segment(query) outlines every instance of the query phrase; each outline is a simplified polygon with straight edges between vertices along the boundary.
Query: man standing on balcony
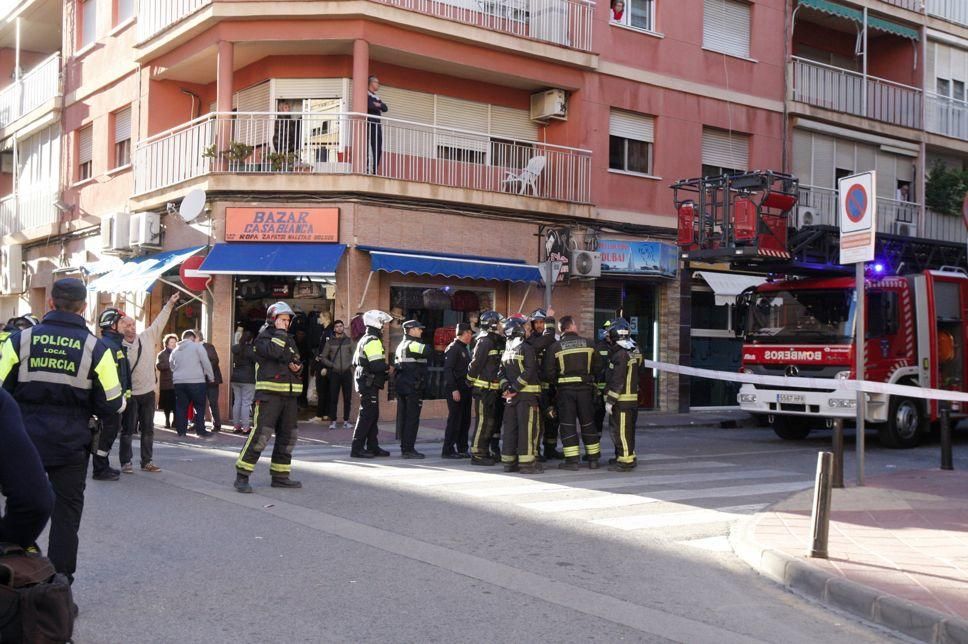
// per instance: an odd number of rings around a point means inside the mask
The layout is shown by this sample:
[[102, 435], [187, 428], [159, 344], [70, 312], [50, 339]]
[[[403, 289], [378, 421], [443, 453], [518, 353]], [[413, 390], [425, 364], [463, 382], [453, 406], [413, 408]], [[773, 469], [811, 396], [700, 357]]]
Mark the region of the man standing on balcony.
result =
[[[301, 118], [291, 116], [292, 105], [289, 101], [283, 100], [278, 103], [278, 109], [281, 114], [276, 117], [273, 139], [273, 145], [275, 152], [283, 155], [295, 153], [300, 146], [301, 130]], [[293, 161], [286, 161], [281, 165], [291, 165]]]
[[367, 128], [369, 141], [371, 166], [368, 163], [368, 173], [377, 174], [382, 154], [382, 135], [381, 114], [388, 112], [388, 107], [377, 94], [380, 87], [380, 82], [376, 76], [369, 76], [368, 81], [367, 114]]

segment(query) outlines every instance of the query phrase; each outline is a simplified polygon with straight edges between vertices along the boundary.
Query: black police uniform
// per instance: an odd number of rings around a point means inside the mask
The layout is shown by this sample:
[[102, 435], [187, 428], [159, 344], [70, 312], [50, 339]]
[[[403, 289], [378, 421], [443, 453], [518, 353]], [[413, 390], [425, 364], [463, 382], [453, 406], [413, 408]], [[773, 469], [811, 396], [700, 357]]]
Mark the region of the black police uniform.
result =
[[503, 424], [501, 461], [507, 466], [518, 465], [522, 472], [535, 472], [536, 459], [540, 438], [540, 411], [539, 407], [541, 392], [538, 363], [534, 348], [522, 338], [516, 338], [507, 342], [501, 361], [501, 391], [509, 391], [517, 394], [508, 399]]
[[596, 375], [601, 369], [599, 356], [591, 341], [573, 332], [567, 332], [547, 349], [543, 363], [544, 378], [556, 388], [556, 398], [563, 452], [567, 462], [577, 463], [580, 453], [578, 430], [580, 422], [581, 441], [585, 446], [586, 455], [592, 468], [596, 466], [600, 456], [600, 435], [594, 428], [594, 393]]
[[[122, 409], [124, 398], [117, 367], [111, 350], [91, 333], [80, 315], [62, 311], [50, 311], [40, 324], [12, 335], [0, 350], [0, 381], [19, 403], [27, 431], [38, 451], [55, 494], [49, 537], [48, 556], [57, 570], [72, 580], [76, 567], [79, 527], [83, 508], [86, 472], [92, 437], [89, 421], [94, 414], [102, 418], [116, 416]], [[74, 300], [84, 299], [87, 290], [79, 280], [59, 280], [54, 287], [54, 297], [63, 296], [65, 292]]]
[[387, 375], [387, 367], [381, 329], [367, 326], [366, 333], [357, 344], [353, 358], [355, 388], [360, 397], [360, 409], [353, 435], [351, 456], [364, 458], [376, 455], [384, 456], [389, 454], [380, 448], [378, 438], [379, 404], [378, 393], [385, 386]]
[[289, 484], [293, 448], [297, 440], [298, 399], [304, 389], [301, 373], [294, 373], [288, 365], [301, 361], [294, 341], [287, 331], [269, 326], [260, 332], [253, 345], [256, 358], [256, 379], [254, 403], [253, 428], [236, 462], [236, 470], [239, 475], [246, 476], [252, 473], [271, 436], [275, 432], [275, 439], [270, 466], [270, 473], [275, 487], [297, 487], [296, 481]]
[[[472, 389], [466, 377], [471, 357], [469, 346], [456, 337], [445, 350], [444, 365], [444, 384], [447, 397], [448, 415], [442, 452], [443, 457], [456, 454], [467, 454], [472, 402]], [[459, 402], [453, 399], [454, 391], [460, 394]]]
[[[101, 428], [96, 453], [93, 459], [93, 477], [98, 478], [103, 476], [111, 469], [109, 465], [109, 453], [120, 431], [123, 417], [120, 413], [107, 417], [101, 418]], [[127, 356], [127, 349], [123, 344], [123, 334], [107, 329], [102, 332], [102, 340], [111, 350], [116, 362], [125, 399], [129, 401], [131, 394], [131, 380], [130, 367]]]
[[546, 326], [541, 334], [531, 334], [526, 341], [534, 348], [539, 367], [539, 376], [541, 380], [540, 415], [542, 442], [544, 446], [545, 456], [557, 457], [556, 450], [559, 434], [559, 420], [556, 408], [556, 397], [555, 382], [547, 380], [541, 368], [547, 350], [556, 340], [554, 326], [554, 318], [544, 318]]
[[616, 459], [618, 468], [624, 470], [633, 469], [636, 465], [635, 442], [635, 429], [638, 412], [639, 369], [642, 363], [642, 357], [637, 347], [630, 341], [612, 344], [609, 356], [609, 370], [604, 399], [612, 405], [610, 421], [612, 438], [616, 447]]
[[429, 346], [415, 337], [408, 335], [401, 341], [396, 350], [394, 359], [395, 365], [395, 389], [397, 397], [396, 429], [401, 441], [401, 451], [404, 456], [421, 456], [415, 449], [415, 443], [419, 427], [423, 396], [428, 374], [428, 362], [431, 350]]
[[472, 394], [475, 401], [476, 421], [475, 431], [471, 447], [471, 454], [476, 463], [487, 462], [495, 433], [499, 429], [503, 411], [503, 402], [499, 395], [500, 385], [500, 372], [501, 355], [504, 349], [504, 338], [495, 332], [485, 332], [480, 335], [474, 347], [471, 361], [468, 367], [467, 378], [472, 387]]

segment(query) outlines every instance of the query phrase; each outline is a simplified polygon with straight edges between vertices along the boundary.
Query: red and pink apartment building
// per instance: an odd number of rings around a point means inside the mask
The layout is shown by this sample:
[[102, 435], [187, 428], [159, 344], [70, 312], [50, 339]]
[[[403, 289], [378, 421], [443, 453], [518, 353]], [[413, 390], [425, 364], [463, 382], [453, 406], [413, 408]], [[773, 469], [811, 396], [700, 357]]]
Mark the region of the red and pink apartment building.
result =
[[[48, 288], [60, 275], [79, 275], [91, 284], [90, 313], [115, 302], [146, 323], [175, 289], [186, 293], [171, 328], [201, 328], [225, 357], [239, 329], [257, 327], [266, 304], [282, 298], [324, 323], [376, 307], [424, 320], [438, 344], [446, 340], [445, 329], [490, 307], [508, 314], [543, 306], [544, 290], [537, 265], [550, 257], [566, 262], [553, 299], [556, 312], [577, 314], [587, 335], [616, 311], [631, 319], [646, 357], [732, 369], [734, 348], [722, 281], [679, 270], [670, 183], [723, 170], [773, 169], [796, 173], [802, 185], [796, 225], [834, 221], [837, 177], [867, 169], [879, 170], [879, 228], [886, 233], [965, 242], [962, 220], [926, 207], [933, 168], [963, 169], [968, 153], [968, 10], [953, 0], [808, 0], [625, 0], [624, 4], [571, 0], [9, 0], [0, 27], [0, 231], [3, 241], [0, 317], [42, 310]], [[727, 385], [680, 383], [675, 376], [643, 374], [642, 407], [661, 410], [736, 404]], [[387, 113], [367, 115], [369, 78], [375, 76]], [[429, 401], [425, 414], [444, 414], [443, 401]]]

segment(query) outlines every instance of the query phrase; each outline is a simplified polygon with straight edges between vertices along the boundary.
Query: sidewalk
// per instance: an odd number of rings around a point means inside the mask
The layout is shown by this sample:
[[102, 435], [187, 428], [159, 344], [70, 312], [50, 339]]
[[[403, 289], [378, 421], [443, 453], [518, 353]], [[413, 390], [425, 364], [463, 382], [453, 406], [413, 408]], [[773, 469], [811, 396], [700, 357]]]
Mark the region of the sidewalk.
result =
[[736, 526], [731, 536], [735, 551], [760, 573], [822, 603], [856, 615], [925, 642], [968, 643], [968, 471], [923, 470], [894, 473], [868, 479], [867, 486], [833, 490], [828, 560], [807, 557], [812, 538], [811, 520], [812, 490], [801, 492]]

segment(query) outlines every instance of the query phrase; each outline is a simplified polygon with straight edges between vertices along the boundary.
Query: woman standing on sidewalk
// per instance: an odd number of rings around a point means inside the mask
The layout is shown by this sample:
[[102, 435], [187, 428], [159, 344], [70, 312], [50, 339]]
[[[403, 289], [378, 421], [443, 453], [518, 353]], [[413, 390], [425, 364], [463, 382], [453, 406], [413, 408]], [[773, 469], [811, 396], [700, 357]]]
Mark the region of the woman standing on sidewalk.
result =
[[231, 376], [231, 387], [233, 398], [232, 410], [233, 434], [248, 434], [251, 429], [251, 413], [255, 390], [255, 368], [256, 358], [253, 341], [254, 337], [251, 331], [245, 330], [242, 335], [239, 343], [232, 347], [233, 365]]
[[157, 354], [156, 367], [159, 372], [159, 408], [163, 411], [165, 418], [165, 428], [172, 428], [171, 417], [175, 410], [175, 401], [174, 386], [170, 364], [170, 358], [171, 352], [177, 344], [177, 335], [169, 334], [164, 337], [164, 349]]

